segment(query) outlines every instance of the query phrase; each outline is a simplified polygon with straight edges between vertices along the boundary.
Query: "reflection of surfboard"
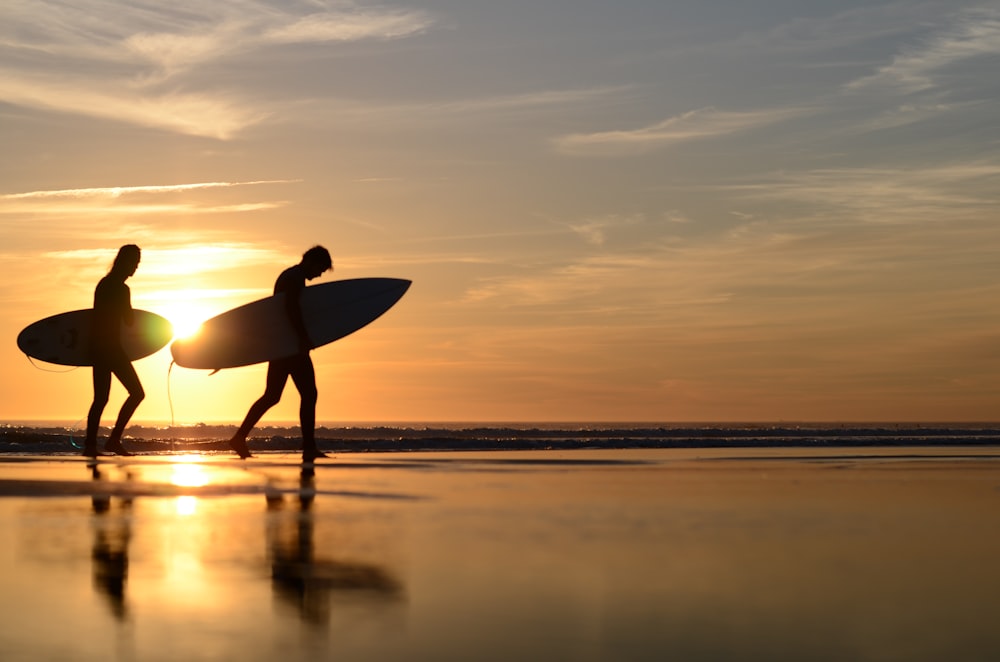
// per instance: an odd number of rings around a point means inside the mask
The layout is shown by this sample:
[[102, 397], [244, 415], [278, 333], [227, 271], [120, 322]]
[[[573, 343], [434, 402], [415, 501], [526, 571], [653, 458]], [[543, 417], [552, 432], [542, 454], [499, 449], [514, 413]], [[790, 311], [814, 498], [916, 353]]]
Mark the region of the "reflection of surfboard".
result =
[[[59, 314], [35, 322], [21, 331], [17, 338], [17, 345], [27, 356], [55, 364], [77, 366], [93, 365], [90, 348], [92, 309], [83, 309]], [[122, 324], [121, 337], [122, 346], [130, 360], [135, 360], [152, 354], [167, 344], [173, 336], [172, 325], [168, 320], [152, 312], [135, 309], [132, 326]]]
[[[170, 347], [176, 364], [186, 368], [219, 369], [249, 365], [295, 355], [298, 350], [298, 340], [285, 311], [284, 294], [280, 293], [225, 312], [204, 322], [199, 332], [191, 338], [176, 340]], [[372, 322], [394, 305], [408, 289], [412, 281], [392, 278], [362, 278], [337, 281], [306, 287], [302, 294], [301, 306], [304, 320], [313, 349], [348, 335]]]

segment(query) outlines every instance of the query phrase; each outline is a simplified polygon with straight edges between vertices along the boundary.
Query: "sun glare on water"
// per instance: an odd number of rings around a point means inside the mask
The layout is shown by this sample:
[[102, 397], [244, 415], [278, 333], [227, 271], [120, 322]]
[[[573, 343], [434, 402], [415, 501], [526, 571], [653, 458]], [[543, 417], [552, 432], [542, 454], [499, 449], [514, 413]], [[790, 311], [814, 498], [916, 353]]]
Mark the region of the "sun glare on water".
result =
[[[200, 463], [201, 458], [195, 455], [181, 455], [172, 466], [172, 474], [170, 478], [171, 483], [180, 487], [201, 487], [209, 483], [208, 474]], [[189, 516], [196, 513], [198, 500], [196, 496], [184, 495], [176, 498], [176, 513], [181, 516]]]
[[208, 484], [208, 475], [204, 468], [200, 463], [202, 459], [198, 456], [193, 454], [188, 454], [178, 457], [172, 467], [171, 483], [178, 486], [185, 487], [200, 487]]

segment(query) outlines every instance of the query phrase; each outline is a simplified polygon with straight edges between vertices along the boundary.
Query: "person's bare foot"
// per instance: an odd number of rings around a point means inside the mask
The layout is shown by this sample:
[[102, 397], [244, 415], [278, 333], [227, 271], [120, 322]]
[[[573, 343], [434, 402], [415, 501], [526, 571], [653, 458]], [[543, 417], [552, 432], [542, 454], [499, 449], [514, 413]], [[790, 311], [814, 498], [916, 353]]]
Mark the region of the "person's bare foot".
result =
[[115, 443], [106, 443], [104, 449], [105, 453], [108, 453], [121, 456], [134, 456], [131, 452], [127, 451], [120, 441]]
[[302, 459], [304, 463], [312, 462], [318, 459], [323, 458], [328, 458], [329, 456], [321, 451], [317, 448], [311, 448], [307, 449], [303, 449], [302, 455]]
[[232, 450], [238, 454], [241, 459], [246, 459], [252, 457], [252, 455], [247, 445], [246, 440], [234, 436], [228, 443]]

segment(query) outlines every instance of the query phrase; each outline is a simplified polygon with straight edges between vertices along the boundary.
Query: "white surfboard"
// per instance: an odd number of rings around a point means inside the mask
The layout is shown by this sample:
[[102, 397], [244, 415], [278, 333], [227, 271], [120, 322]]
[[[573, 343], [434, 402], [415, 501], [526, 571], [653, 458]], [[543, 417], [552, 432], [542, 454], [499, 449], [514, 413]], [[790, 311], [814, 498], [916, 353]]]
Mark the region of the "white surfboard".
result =
[[[23, 329], [17, 337], [17, 345], [27, 356], [54, 364], [76, 366], [92, 366], [93, 362], [90, 350], [90, 343], [93, 309], [84, 309], [54, 315], [35, 322]], [[133, 309], [133, 325], [121, 325], [121, 342], [128, 358], [134, 360], [153, 354], [167, 344], [173, 336], [172, 324], [160, 315], [145, 310]]]
[[[298, 352], [298, 340], [285, 311], [284, 293], [280, 293], [230, 310], [204, 322], [198, 333], [190, 338], [175, 340], [171, 347], [172, 356], [177, 365], [188, 368], [217, 370], [270, 361], [294, 355]], [[324, 345], [354, 332], [375, 320], [395, 304], [409, 288], [412, 281], [392, 278], [361, 278], [337, 281], [306, 287], [302, 294], [301, 306], [305, 325], [313, 348]]]

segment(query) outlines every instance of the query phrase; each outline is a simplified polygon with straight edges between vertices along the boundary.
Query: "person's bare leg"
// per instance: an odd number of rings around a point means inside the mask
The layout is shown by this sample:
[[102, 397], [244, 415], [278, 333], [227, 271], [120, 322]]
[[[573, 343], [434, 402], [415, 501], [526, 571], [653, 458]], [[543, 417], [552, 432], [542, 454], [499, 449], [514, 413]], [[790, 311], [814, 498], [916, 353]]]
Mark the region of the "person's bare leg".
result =
[[243, 460], [252, 456], [246, 443], [247, 438], [250, 432], [268, 410], [279, 402], [289, 373], [275, 361], [268, 364], [265, 392], [261, 397], [253, 403], [240, 427], [229, 441], [230, 446]]
[[93, 381], [94, 399], [88, 412], [86, 433], [84, 445], [83, 455], [89, 457], [98, 457], [97, 438], [100, 424], [100, 420], [109, 397], [111, 378], [111, 370], [102, 366], [95, 366], [93, 370]]
[[300, 395], [300, 405], [299, 414], [302, 439], [302, 458], [305, 463], [328, 456], [318, 449], [315, 439], [315, 414], [318, 397], [314, 367], [310, 359], [307, 355], [291, 374], [294, 383]]
[[115, 370], [115, 374], [130, 394], [121, 407], [116, 423], [110, 434], [105, 446], [105, 451], [124, 456], [133, 455], [123, 447], [121, 440], [125, 427], [139, 405], [145, 397], [145, 392], [131, 363], [126, 363]]

